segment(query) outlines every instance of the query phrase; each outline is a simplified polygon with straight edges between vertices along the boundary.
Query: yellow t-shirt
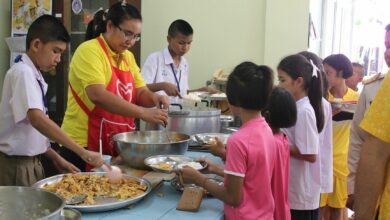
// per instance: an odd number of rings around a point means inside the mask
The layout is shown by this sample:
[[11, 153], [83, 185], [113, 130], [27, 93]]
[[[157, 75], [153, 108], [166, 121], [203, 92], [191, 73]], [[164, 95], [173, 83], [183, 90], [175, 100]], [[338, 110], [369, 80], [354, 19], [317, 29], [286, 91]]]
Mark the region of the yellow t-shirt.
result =
[[[348, 147], [349, 143], [350, 129], [352, 118], [350, 119], [337, 121], [333, 120], [333, 165], [334, 175], [342, 179], [346, 179], [349, 173], [348, 166]], [[355, 91], [349, 88], [348, 89], [341, 102], [341, 103], [346, 102], [358, 102], [359, 94]], [[332, 94], [329, 93], [329, 102], [334, 102], [334, 98]]]
[[[92, 39], [81, 44], [75, 52], [70, 64], [69, 81], [76, 93], [81, 99], [88, 109], [92, 110], [96, 106], [88, 99], [85, 89], [87, 86], [95, 84], [103, 84], [106, 86], [110, 82], [112, 73], [109, 61], [103, 49], [97, 39]], [[85, 147], [87, 146], [88, 122], [88, 118], [85, 112], [80, 107], [73, 96], [69, 87], [68, 92], [67, 110], [66, 110], [62, 128], [73, 140], [80, 145]], [[130, 70], [133, 76], [136, 89], [137, 88], [144, 87], [145, 83], [133, 55], [130, 51], [126, 50], [122, 54], [123, 59], [120, 63], [119, 68], [126, 71]], [[116, 61], [120, 55], [110, 49], [102, 36], [99, 36], [103, 39], [112, 60], [113, 65], [117, 65]]]
[[[369, 133], [385, 142], [390, 143], [390, 81], [390, 77], [387, 75], [384, 80], [381, 87], [378, 92], [373, 102], [361, 123], [360, 127]], [[388, 163], [387, 170], [386, 183], [385, 188], [382, 194], [380, 205], [380, 210], [379, 219], [384, 220], [390, 220], [390, 163]]]

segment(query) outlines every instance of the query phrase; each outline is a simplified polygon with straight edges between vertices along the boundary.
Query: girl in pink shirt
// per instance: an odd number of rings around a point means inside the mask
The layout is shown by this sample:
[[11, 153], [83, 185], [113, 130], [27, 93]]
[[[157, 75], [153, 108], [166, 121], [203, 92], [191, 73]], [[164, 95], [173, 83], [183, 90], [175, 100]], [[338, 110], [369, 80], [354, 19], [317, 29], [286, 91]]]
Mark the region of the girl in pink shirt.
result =
[[264, 116], [267, 122], [271, 128], [274, 134], [276, 151], [275, 164], [272, 179], [271, 178], [272, 190], [275, 204], [274, 219], [277, 220], [291, 220], [290, 207], [288, 199], [289, 180], [290, 160], [290, 149], [287, 137], [279, 128], [288, 128], [295, 125], [297, 117], [297, 110], [295, 101], [292, 95], [286, 90], [276, 86], [272, 91], [269, 100], [269, 102], [265, 111]]
[[227, 142], [226, 153], [226, 163], [224, 168], [216, 165], [209, 161], [208, 171], [224, 176], [224, 187], [210, 181], [209, 182], [207, 177], [199, 172], [189, 167], [185, 167], [177, 171], [183, 178], [187, 182], [191, 182], [206, 189], [215, 197], [221, 200], [225, 203], [225, 216], [227, 220], [246, 219], [267, 220], [274, 219], [274, 211], [275, 207], [271, 183], [276, 155], [276, 149], [275, 142], [272, 131], [260, 113], [266, 107], [273, 84], [272, 70], [265, 66], [259, 66], [250, 62], [245, 62], [238, 65], [229, 76], [226, 93], [232, 113], [241, 117], [243, 124], [240, 129], [231, 135]]

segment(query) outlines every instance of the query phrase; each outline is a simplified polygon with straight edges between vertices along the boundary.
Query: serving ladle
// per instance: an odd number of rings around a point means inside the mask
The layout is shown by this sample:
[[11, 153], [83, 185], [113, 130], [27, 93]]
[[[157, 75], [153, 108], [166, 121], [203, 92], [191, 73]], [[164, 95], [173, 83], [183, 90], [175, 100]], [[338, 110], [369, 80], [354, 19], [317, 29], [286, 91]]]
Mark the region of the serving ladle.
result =
[[76, 196], [69, 198], [65, 199], [65, 203], [68, 205], [74, 205], [79, 204], [83, 202], [84, 202], [87, 197], [86, 195], [76, 195]]

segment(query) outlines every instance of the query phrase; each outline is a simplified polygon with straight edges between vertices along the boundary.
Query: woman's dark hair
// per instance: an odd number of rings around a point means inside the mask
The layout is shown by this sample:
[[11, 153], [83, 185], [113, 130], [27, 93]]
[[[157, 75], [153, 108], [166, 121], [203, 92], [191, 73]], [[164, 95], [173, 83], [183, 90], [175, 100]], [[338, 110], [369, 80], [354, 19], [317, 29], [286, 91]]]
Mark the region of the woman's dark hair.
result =
[[269, 96], [273, 86], [273, 74], [272, 70], [268, 67], [263, 65], [257, 65], [251, 62], [243, 62], [234, 68], [233, 72], [228, 76], [227, 86], [226, 90], [227, 98], [230, 104], [244, 109], [257, 110], [263, 110], [268, 102]]
[[320, 71], [317, 71], [317, 76], [313, 76], [313, 67], [307, 58], [299, 54], [294, 54], [296, 55], [291, 55], [284, 58], [278, 65], [277, 69], [283, 71], [287, 74], [295, 81], [298, 77], [302, 77], [305, 91], [307, 92], [310, 103], [314, 110], [316, 118], [317, 131], [320, 132], [322, 131], [324, 124], [324, 114], [322, 105], [323, 89], [322, 81], [320, 75], [321, 75]]
[[178, 33], [180, 33], [184, 35], [184, 36], [188, 36], [193, 35], [193, 30], [190, 24], [184, 20], [180, 19], [178, 19], [171, 23], [168, 30], [168, 35], [172, 37], [176, 37]]
[[96, 12], [93, 18], [88, 24], [85, 37], [85, 40], [88, 40], [93, 39], [97, 37], [106, 30], [104, 25], [104, 30], [100, 30], [102, 29], [102, 26], [98, 25], [104, 23], [105, 18], [107, 15], [107, 14], [104, 10], [100, 10]]
[[352, 63], [351, 62], [345, 55], [341, 54], [334, 54], [325, 58], [323, 62], [325, 64], [327, 64], [336, 70], [336, 71], [337, 76], [341, 76], [340, 75], [345, 79], [349, 78], [353, 73]]
[[279, 132], [280, 128], [288, 128], [294, 126], [296, 122], [297, 116], [297, 110], [296, 103], [291, 93], [285, 89], [278, 87], [274, 87], [271, 92], [267, 106], [263, 114], [267, 122], [273, 131], [274, 134]]
[[45, 44], [52, 41], [61, 41], [66, 43], [70, 43], [70, 38], [69, 34], [61, 21], [51, 15], [42, 15], [33, 22], [29, 28], [27, 33], [26, 40], [26, 49], [29, 50], [31, 42], [35, 39], [38, 39]]
[[[106, 27], [107, 21], [111, 21], [114, 26], [118, 27], [124, 20], [131, 19], [135, 19], [142, 20], [142, 17], [138, 9], [131, 5], [119, 2], [114, 4], [109, 8], [109, 9], [106, 15], [103, 14], [101, 17], [94, 16], [94, 19], [90, 22], [92, 22], [96, 19], [95, 27], [96, 27], [94, 36], [98, 36], [102, 33], [106, 32]], [[100, 18], [102, 18], [101, 21], [100, 20], [99, 22]]]
[[324, 71], [323, 64], [322, 64], [323, 62], [321, 58], [319, 57], [314, 53], [307, 51], [303, 51], [299, 53], [297, 53], [305, 57], [310, 61], [311, 59], [313, 62], [317, 67], [320, 71], [323, 88], [323, 97], [326, 99], [328, 99], [328, 95], [329, 85], [328, 79]]

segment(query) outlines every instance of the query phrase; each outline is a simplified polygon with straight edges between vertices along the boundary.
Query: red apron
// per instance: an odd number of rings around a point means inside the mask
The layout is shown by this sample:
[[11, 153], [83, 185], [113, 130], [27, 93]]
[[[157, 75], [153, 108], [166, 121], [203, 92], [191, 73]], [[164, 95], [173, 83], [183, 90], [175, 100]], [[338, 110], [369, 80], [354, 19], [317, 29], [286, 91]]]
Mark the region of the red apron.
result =
[[[92, 151], [99, 152], [99, 147], [102, 143], [103, 154], [117, 156], [118, 154], [114, 147], [114, 143], [112, 139], [113, 135], [123, 132], [134, 131], [135, 129], [134, 118], [126, 117], [111, 113], [97, 106], [96, 105], [92, 111], [88, 109], [74, 90], [71, 84], [69, 84], [72, 94], [78, 104], [88, 116], [88, 144], [87, 149]], [[136, 104], [136, 93], [134, 81], [131, 71], [123, 71], [113, 65], [106, 46], [101, 37], [98, 37], [97, 39], [104, 51], [110, 63], [112, 74], [111, 79], [106, 88], [107, 91], [111, 92], [129, 102]], [[87, 166], [87, 172], [91, 168], [88, 164]]]

